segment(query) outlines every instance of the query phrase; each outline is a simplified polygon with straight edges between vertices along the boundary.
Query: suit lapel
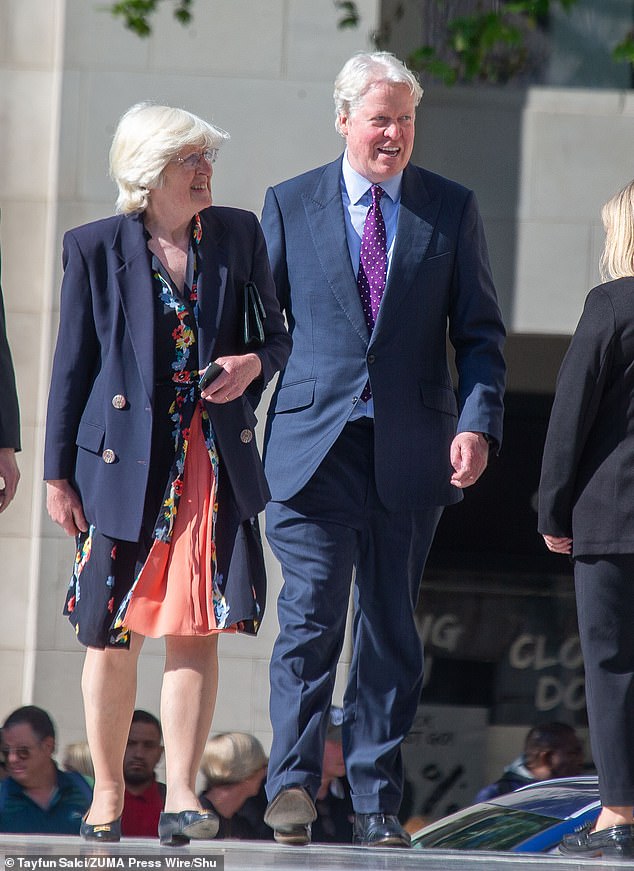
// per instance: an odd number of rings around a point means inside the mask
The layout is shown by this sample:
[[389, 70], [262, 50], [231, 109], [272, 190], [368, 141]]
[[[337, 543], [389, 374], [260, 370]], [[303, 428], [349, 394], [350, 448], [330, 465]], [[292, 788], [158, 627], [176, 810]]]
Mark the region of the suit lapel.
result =
[[198, 334], [200, 363], [201, 368], [213, 359], [215, 346], [221, 322], [227, 289], [228, 267], [227, 253], [223, 246], [225, 227], [213, 210], [208, 210], [200, 215], [203, 223], [202, 239], [198, 249], [198, 270], [199, 330]]
[[153, 282], [149, 267], [150, 257], [146, 241], [143, 222], [140, 214], [128, 217], [122, 217], [118, 230], [113, 240], [113, 248], [121, 263], [115, 274], [115, 279], [119, 292], [138, 368], [148, 397], [152, 397], [154, 380], [154, 321]]
[[368, 344], [368, 333], [348, 249], [340, 186], [341, 168], [341, 158], [326, 166], [317, 186], [312, 194], [306, 193], [302, 195], [309, 228], [316, 253], [332, 294], [364, 344]]
[[396, 235], [390, 270], [386, 287], [379, 311], [374, 333], [380, 330], [383, 324], [394, 316], [411, 288], [428, 248], [437, 221], [441, 203], [440, 197], [432, 197], [419, 171], [409, 164], [404, 170]]

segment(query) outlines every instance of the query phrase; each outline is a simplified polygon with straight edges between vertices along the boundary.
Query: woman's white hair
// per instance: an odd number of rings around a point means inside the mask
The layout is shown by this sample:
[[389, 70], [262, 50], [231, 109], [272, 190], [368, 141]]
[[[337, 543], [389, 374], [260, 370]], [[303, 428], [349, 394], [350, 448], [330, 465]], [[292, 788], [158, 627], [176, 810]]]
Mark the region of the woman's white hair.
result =
[[632, 181], [606, 202], [602, 209], [602, 218], [606, 234], [605, 242], [600, 262], [602, 280], [615, 279], [634, 276], [634, 181]]
[[117, 212], [130, 213], [146, 210], [150, 189], [161, 187], [163, 172], [168, 163], [184, 148], [193, 146], [199, 148], [217, 148], [230, 137], [227, 132], [182, 109], [142, 101], [128, 109], [119, 121], [110, 150], [110, 175], [117, 185], [119, 191], [116, 206]]
[[399, 59], [389, 52], [359, 52], [348, 60], [336, 78], [334, 88], [335, 115], [336, 113], [335, 128], [341, 133], [340, 116], [350, 116], [358, 107], [366, 94], [371, 88], [380, 83], [402, 84], [408, 87], [414, 99], [414, 106], [418, 106], [423, 94], [423, 90], [415, 74], [408, 69]]

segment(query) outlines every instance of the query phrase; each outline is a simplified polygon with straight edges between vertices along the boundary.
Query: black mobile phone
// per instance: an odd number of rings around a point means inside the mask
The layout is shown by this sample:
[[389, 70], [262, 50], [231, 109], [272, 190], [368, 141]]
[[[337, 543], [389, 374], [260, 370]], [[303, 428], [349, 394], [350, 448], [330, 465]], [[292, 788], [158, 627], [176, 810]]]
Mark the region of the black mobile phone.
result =
[[200, 390], [202, 391], [208, 387], [223, 371], [225, 371], [221, 365], [215, 362], [211, 362], [206, 368], [200, 378], [199, 383]]

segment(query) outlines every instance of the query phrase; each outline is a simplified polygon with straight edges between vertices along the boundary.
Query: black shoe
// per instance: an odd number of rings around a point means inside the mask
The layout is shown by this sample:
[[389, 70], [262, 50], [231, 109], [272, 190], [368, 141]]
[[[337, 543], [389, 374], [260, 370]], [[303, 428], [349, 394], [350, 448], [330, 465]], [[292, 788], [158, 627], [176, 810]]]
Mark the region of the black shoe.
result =
[[189, 843], [190, 839], [213, 839], [217, 834], [219, 827], [219, 820], [214, 812], [200, 812], [192, 810], [175, 813], [160, 812], [158, 834], [161, 845], [170, 846], [180, 846]]
[[305, 788], [300, 786], [295, 786], [282, 789], [268, 805], [263, 819], [267, 825], [274, 829], [274, 838], [278, 843], [290, 845], [305, 845], [310, 843], [311, 837], [311, 824], [318, 816], [312, 799]]
[[397, 816], [380, 813], [360, 814], [356, 812], [354, 820], [353, 844], [359, 846], [402, 847], [411, 847], [411, 839], [409, 834], [403, 829], [398, 820]]
[[86, 840], [92, 841], [115, 842], [119, 842], [121, 838], [121, 818], [110, 823], [97, 825], [88, 824], [83, 818], [80, 825], [80, 837]]
[[630, 857], [634, 856], [634, 825], [629, 824], [617, 825], [592, 832], [591, 830], [594, 823], [590, 822], [578, 830], [564, 837], [559, 846], [559, 852], [566, 855], [591, 857], [604, 856], [611, 856]]

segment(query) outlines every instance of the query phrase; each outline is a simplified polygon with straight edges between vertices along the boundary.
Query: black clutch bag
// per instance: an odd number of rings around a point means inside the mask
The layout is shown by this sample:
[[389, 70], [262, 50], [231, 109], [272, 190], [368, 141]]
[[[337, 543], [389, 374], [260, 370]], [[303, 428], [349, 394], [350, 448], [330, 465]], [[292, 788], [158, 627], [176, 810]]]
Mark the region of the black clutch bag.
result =
[[243, 339], [245, 347], [258, 347], [264, 344], [265, 336], [263, 322], [266, 317], [266, 313], [260, 296], [257, 287], [254, 282], [248, 281], [244, 286]]

